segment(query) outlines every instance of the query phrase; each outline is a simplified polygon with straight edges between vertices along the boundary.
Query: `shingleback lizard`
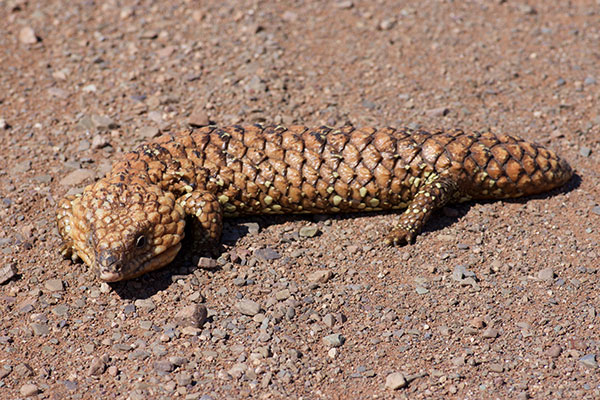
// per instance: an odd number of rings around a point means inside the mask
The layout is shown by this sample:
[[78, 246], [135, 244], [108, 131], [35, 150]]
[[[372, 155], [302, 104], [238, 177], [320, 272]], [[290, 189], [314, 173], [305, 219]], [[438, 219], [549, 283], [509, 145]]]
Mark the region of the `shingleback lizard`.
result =
[[57, 213], [58, 228], [64, 242], [62, 254], [75, 260], [79, 258], [94, 268], [102, 281], [116, 281], [133, 278], [169, 264], [180, 250], [186, 224], [191, 225], [193, 252], [199, 252], [219, 243], [222, 227], [222, 217], [258, 214], [329, 213], [406, 209], [384, 240], [388, 245], [411, 242], [433, 212], [449, 202], [476, 199], [494, 199], [511, 198], [543, 192], [563, 185], [573, 175], [570, 166], [552, 151], [512, 136], [498, 136], [492, 133], [468, 133], [458, 130], [428, 132], [419, 130], [385, 128], [381, 129], [344, 127], [340, 129], [252, 125], [221, 128], [207, 127], [191, 132], [165, 134], [126, 154], [106, 177], [86, 187], [81, 195], [68, 196], [60, 201]]

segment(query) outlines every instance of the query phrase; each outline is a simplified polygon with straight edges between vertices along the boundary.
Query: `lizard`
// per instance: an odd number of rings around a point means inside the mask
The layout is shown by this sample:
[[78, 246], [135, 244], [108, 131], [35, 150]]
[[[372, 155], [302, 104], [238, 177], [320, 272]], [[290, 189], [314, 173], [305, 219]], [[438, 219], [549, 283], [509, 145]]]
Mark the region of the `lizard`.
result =
[[110, 282], [130, 279], [168, 265], [181, 249], [186, 230], [192, 237], [191, 253], [206, 251], [219, 243], [224, 217], [266, 214], [338, 213], [405, 209], [383, 241], [392, 245], [411, 243], [434, 211], [448, 203], [484, 199], [505, 199], [542, 193], [561, 186], [571, 178], [573, 172], [568, 163], [550, 150], [514, 136], [462, 131], [458, 129], [433, 131], [386, 128], [322, 127], [311, 129], [304, 126], [205, 126], [199, 130], [164, 134], [125, 154], [105, 177], [86, 187], [81, 194], [67, 196], [57, 203], [57, 229], [63, 240], [62, 256], [81, 261], [95, 269], [100, 280]]

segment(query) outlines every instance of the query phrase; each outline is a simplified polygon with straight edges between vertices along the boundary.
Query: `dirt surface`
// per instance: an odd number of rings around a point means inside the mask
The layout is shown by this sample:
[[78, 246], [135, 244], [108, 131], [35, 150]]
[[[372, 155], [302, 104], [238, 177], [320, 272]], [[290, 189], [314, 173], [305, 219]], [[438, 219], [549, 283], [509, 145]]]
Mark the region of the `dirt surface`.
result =
[[[598, 398], [600, 394], [599, 258], [600, 204], [600, 30], [598, 1], [335, 1], [77, 1], [0, 1], [0, 267], [0, 398], [179, 398], [183, 399], [258, 398]], [[88, 267], [60, 259], [54, 211], [57, 200], [102, 176], [119, 155], [158, 133], [210, 122], [221, 124], [265, 122], [277, 124], [450, 127], [515, 134], [550, 147], [568, 160], [578, 174], [564, 190], [520, 201], [454, 205], [437, 214], [413, 246], [385, 248], [380, 241], [397, 217], [389, 213], [307, 217], [263, 217], [229, 221], [225, 227], [226, 250], [218, 260], [201, 259], [198, 267], [176, 262], [170, 267], [130, 282], [111, 285], [99, 282]]]

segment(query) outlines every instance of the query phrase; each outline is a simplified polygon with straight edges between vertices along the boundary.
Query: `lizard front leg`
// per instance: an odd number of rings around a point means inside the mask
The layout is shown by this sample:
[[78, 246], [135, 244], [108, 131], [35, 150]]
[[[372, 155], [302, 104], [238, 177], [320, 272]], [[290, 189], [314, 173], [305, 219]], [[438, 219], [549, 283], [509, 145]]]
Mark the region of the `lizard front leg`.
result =
[[404, 212], [400, 217], [398, 222], [384, 240], [385, 244], [392, 244], [396, 245], [400, 244], [411, 243], [429, 218], [433, 211], [442, 207], [452, 199], [456, 193], [457, 189], [457, 183], [448, 177], [443, 177], [434, 173], [432, 173], [427, 180], [419, 190]]
[[177, 201], [183, 208], [186, 215], [190, 218], [191, 228], [191, 236], [192, 253], [199, 254], [214, 253], [220, 242], [222, 227], [223, 212], [222, 207], [216, 196], [212, 193], [205, 191], [196, 190], [181, 196]]

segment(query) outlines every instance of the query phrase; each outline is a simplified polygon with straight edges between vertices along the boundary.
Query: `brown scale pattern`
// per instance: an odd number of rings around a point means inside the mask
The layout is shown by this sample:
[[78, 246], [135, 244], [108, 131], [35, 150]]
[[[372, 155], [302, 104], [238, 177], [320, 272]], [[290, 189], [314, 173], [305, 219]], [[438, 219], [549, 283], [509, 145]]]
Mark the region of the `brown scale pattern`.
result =
[[573, 175], [570, 167], [552, 151], [512, 136], [498, 136], [491, 133], [468, 133], [458, 130], [428, 132], [388, 128], [381, 129], [344, 127], [340, 129], [254, 125], [256, 126], [206, 127], [190, 133], [166, 134], [125, 155], [105, 178], [86, 188], [81, 196], [69, 196], [60, 202], [57, 218], [59, 230], [64, 240], [63, 254], [96, 267], [101, 279], [111, 281], [131, 278], [168, 264], [180, 250], [186, 218], [191, 222], [196, 252], [206, 251], [219, 240], [223, 217], [254, 214], [329, 213], [407, 208], [384, 241], [388, 243], [411, 242], [432, 212], [450, 201], [509, 198], [543, 192], [564, 184]]

